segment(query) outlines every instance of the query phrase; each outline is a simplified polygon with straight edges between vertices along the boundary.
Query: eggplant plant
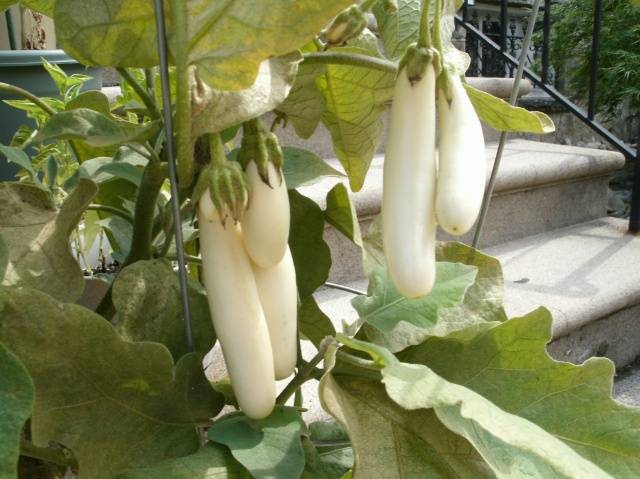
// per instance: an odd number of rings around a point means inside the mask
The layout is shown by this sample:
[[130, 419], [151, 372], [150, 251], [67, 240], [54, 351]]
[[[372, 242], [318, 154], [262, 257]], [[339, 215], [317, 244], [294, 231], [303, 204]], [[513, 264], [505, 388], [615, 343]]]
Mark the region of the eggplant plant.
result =
[[[25, 97], [19, 105], [41, 118], [34, 130], [0, 151], [26, 170], [18, 182], [0, 182], [0, 478], [78, 477], [82, 479], [312, 478], [533, 477], [600, 478], [640, 476], [640, 410], [619, 404], [610, 397], [614, 367], [608, 359], [593, 358], [580, 365], [557, 362], [546, 354], [553, 319], [543, 307], [519, 318], [507, 318], [502, 303], [502, 274], [498, 260], [458, 242], [435, 243], [436, 222], [459, 234], [475, 222], [485, 178], [484, 147], [480, 119], [496, 129], [544, 134], [554, 129], [548, 116], [514, 107], [468, 85], [464, 80], [469, 58], [450, 43], [458, 0], [366, 0], [354, 6], [351, 0], [168, 0], [166, 5], [181, 216], [174, 218], [169, 207], [167, 154], [153, 6], [150, 0], [53, 0], [40, 2], [54, 17], [59, 41], [68, 53], [85, 64], [117, 68], [122, 80], [122, 98], [111, 104], [98, 92], [74, 96], [71, 108], [2, 83], [0, 89]], [[351, 301], [360, 319], [338, 331], [313, 296], [327, 282], [332, 256], [322, 236], [328, 223], [361, 249], [370, 290]], [[383, 115], [391, 102], [390, 135], [386, 149], [382, 217], [363, 238], [347, 186], [341, 181], [328, 192], [325, 209], [297, 190], [328, 176], [344, 177], [352, 191], [360, 191], [383, 132]], [[71, 251], [70, 233], [90, 220], [104, 227], [120, 269], [104, 277], [104, 293], [94, 305], [85, 297], [83, 271]], [[327, 128], [344, 173], [337, 171], [311, 151], [281, 144], [285, 127], [306, 140], [319, 128]], [[175, 221], [181, 228], [190, 269], [186, 293], [192, 316], [192, 348], [185, 337], [173, 229]], [[52, 143], [69, 158], [64, 179], [43, 188], [40, 152]], [[312, 381], [330, 421], [306, 423], [302, 386]], [[210, 382], [203, 358], [219, 341], [228, 377]], [[366, 27], [369, 13], [377, 18], [377, 36]], [[316, 347], [313, 357], [301, 355], [302, 343]], [[435, 154], [439, 116], [440, 168]]]

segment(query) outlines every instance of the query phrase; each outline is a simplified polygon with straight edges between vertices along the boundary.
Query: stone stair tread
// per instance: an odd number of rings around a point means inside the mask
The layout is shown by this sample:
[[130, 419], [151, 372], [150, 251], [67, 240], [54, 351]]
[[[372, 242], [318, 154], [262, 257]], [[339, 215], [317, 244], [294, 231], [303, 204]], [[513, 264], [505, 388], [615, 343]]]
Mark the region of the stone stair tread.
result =
[[[624, 166], [624, 157], [616, 152], [518, 139], [507, 141], [495, 189], [495, 195], [511, 191], [530, 188], [541, 185], [569, 182], [587, 177], [605, 176], [610, 174]], [[363, 187], [359, 192], [353, 193], [353, 201], [359, 216], [365, 218], [379, 213], [382, 199], [382, 176], [384, 155], [376, 155], [372, 163]], [[347, 178], [326, 178], [316, 184], [300, 188], [301, 193], [312, 198], [324, 208], [327, 192], [336, 184], [340, 182], [348, 185]], [[488, 143], [486, 151], [488, 165], [487, 178], [493, 163], [497, 147], [497, 143]], [[343, 170], [337, 159], [328, 159], [327, 162], [337, 169]]]
[[[640, 270], [637, 266], [640, 258], [640, 238], [626, 234], [627, 221], [615, 218], [602, 218], [596, 220], [505, 243], [485, 250], [489, 254], [499, 258], [503, 266], [505, 282], [505, 308], [509, 317], [521, 316], [541, 306], [550, 310], [554, 318], [553, 329], [554, 344], [549, 349], [556, 358], [580, 362], [595, 354], [607, 355], [619, 366], [624, 366], [640, 354], [640, 321], [634, 321], [640, 314]], [[341, 328], [342, 321], [351, 322], [358, 318], [350, 303], [352, 294], [324, 287], [316, 295], [320, 308], [332, 318], [337, 329]], [[362, 279], [348, 283], [349, 287], [366, 292], [367, 280]], [[620, 316], [618, 323], [607, 323], [608, 319], [621, 312], [629, 312]], [[583, 329], [599, 324], [598, 328], [591, 330]]]
[[603, 218], [487, 248], [486, 252], [501, 259], [505, 281], [505, 307], [509, 316], [517, 316], [525, 314], [540, 305], [547, 307], [554, 315], [554, 337], [559, 337], [597, 319], [640, 303], [640, 270], [637, 266], [640, 255], [640, 238], [627, 234], [627, 221], [616, 218]]

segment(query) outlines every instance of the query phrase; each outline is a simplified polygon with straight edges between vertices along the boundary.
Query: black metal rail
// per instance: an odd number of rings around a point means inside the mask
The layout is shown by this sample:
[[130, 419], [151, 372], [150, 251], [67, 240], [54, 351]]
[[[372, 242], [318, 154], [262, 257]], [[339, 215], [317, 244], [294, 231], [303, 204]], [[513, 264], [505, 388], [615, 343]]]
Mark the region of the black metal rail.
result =
[[[546, 93], [591, 129], [615, 149], [624, 155], [627, 160], [636, 162], [635, 176], [632, 195], [629, 228], [630, 232], [636, 233], [640, 232], [640, 133], [638, 137], [638, 147], [634, 149], [615, 134], [595, 119], [598, 90], [598, 60], [601, 36], [601, 28], [603, 13], [603, 0], [594, 0], [593, 19], [588, 100], [586, 111], [557, 89], [550, 81], [550, 54], [549, 50], [551, 26], [551, 0], [544, 0], [544, 16], [542, 21], [543, 43], [541, 49], [541, 77], [529, 68], [524, 68], [524, 75], [536, 86]], [[467, 40], [472, 40], [472, 45], [480, 44], [484, 52], [491, 51], [511, 69], [517, 66], [518, 61], [508, 50], [508, 0], [500, 0], [500, 37], [493, 36], [499, 40], [499, 44], [471, 23], [468, 0], [464, 0], [462, 11], [462, 15], [455, 18], [456, 24], [467, 31]]]
[[[534, 84], [544, 91], [557, 101], [592, 129], [612, 146], [623, 154], [628, 160], [635, 160], [636, 156], [636, 151], [613, 133], [596, 120], [589, 117], [589, 113], [575, 103], [559, 91], [553, 86], [544, 82], [541, 77], [525, 66], [524, 72], [524, 76], [531, 80]], [[518, 61], [482, 32], [468, 22], [464, 22], [460, 16], [456, 16], [455, 20], [457, 24], [466, 29], [468, 33], [484, 44], [492, 49], [507, 63], [515, 67], [517, 66]]]

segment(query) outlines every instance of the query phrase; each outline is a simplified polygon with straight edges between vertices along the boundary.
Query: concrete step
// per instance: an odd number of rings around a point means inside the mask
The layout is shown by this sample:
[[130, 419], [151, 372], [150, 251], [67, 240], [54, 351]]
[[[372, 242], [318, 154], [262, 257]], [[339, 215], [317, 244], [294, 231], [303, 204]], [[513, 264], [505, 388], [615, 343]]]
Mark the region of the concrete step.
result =
[[628, 405], [633, 406], [640, 407], [640, 360], [619, 371], [614, 383], [614, 397], [619, 401]]
[[[624, 159], [620, 154], [608, 151], [520, 140], [514, 140], [507, 143], [480, 247], [486, 247], [599, 218], [606, 215], [608, 181], [612, 173], [624, 165]], [[329, 279], [336, 282], [347, 282], [357, 280], [362, 274], [361, 251], [332, 228], [327, 228], [325, 237], [332, 251], [333, 264]], [[382, 176], [383, 156], [379, 155], [374, 160], [362, 190], [352, 196], [360, 220], [363, 233], [367, 231], [374, 217], [379, 214], [382, 197]], [[302, 193], [312, 198], [324, 207], [326, 193], [337, 183], [347, 181], [334, 178], [328, 178], [314, 185], [299, 189]], [[496, 150], [496, 143], [488, 145], [486, 151], [488, 171], [492, 168]], [[339, 168], [338, 160], [328, 160], [334, 167]], [[469, 234], [461, 239], [468, 243], [473, 235]], [[440, 239], [452, 239], [442, 233]]]
[[640, 270], [637, 263], [640, 258], [640, 238], [626, 233], [627, 221], [614, 218], [603, 218], [597, 220], [488, 248], [486, 252], [499, 258], [503, 266], [506, 287], [505, 306], [510, 316], [519, 316], [543, 304], [554, 315], [553, 342], [548, 349], [556, 359], [580, 363], [592, 356], [607, 356], [619, 367], [626, 366], [640, 355]]
[[[505, 281], [505, 308], [509, 317], [521, 316], [541, 306], [548, 308], [554, 317], [553, 340], [548, 350], [556, 359], [580, 363], [592, 356], [607, 356], [620, 368], [629, 364], [640, 355], [640, 270], [637, 266], [640, 259], [640, 238], [626, 233], [627, 221], [614, 218], [603, 218], [502, 244], [484, 250], [501, 260]], [[358, 317], [350, 304], [353, 294], [329, 288], [324, 288], [315, 294], [322, 310], [333, 320], [338, 329], [343, 322], [352, 323]], [[361, 279], [347, 283], [351, 288], [366, 291], [367, 279]]]

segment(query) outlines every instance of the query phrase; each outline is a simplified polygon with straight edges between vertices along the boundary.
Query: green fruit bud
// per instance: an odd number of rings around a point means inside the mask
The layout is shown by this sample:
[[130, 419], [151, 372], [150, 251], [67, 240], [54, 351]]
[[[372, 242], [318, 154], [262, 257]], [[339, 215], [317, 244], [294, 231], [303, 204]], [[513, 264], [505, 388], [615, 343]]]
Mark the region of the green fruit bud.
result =
[[215, 168], [209, 178], [208, 184], [210, 191], [212, 201], [217, 210], [223, 225], [230, 214], [236, 224], [241, 219], [247, 204], [248, 196], [248, 188], [246, 179], [241, 167], [237, 162], [229, 161], [221, 167]]
[[283, 164], [284, 156], [276, 135], [272, 132], [266, 131], [259, 122], [258, 120], [252, 120], [244, 125], [241, 147], [237, 159], [244, 170], [251, 161], [255, 162], [260, 177], [264, 183], [271, 187], [277, 186], [270, 184], [268, 169], [268, 164], [271, 163], [275, 166], [277, 171], [280, 172]]
[[329, 45], [341, 45], [360, 34], [368, 24], [366, 15], [358, 5], [353, 5], [339, 14], [325, 32], [326, 39]]

